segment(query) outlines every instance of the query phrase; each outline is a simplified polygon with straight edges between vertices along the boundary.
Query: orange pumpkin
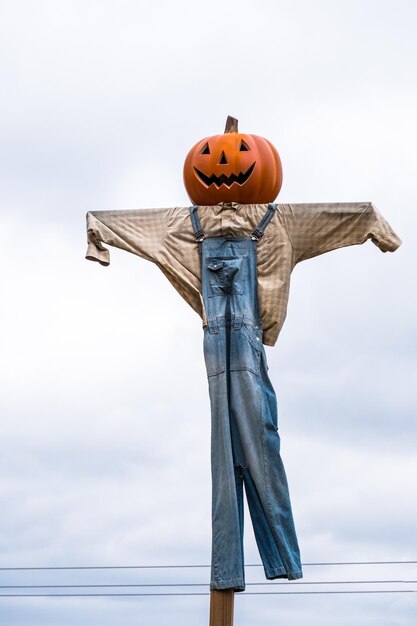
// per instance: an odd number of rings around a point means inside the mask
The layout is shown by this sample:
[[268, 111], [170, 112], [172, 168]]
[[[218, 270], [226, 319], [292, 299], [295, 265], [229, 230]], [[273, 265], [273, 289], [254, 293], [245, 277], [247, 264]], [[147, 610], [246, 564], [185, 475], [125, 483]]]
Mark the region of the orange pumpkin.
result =
[[197, 205], [212, 205], [224, 202], [234, 202], [242, 204], [273, 202], [281, 189], [282, 181], [282, 167], [279, 155], [274, 146], [265, 138], [255, 135], [238, 133], [238, 120], [229, 116], [226, 123], [225, 133], [202, 139], [188, 153], [184, 165], [184, 184], [191, 201]]

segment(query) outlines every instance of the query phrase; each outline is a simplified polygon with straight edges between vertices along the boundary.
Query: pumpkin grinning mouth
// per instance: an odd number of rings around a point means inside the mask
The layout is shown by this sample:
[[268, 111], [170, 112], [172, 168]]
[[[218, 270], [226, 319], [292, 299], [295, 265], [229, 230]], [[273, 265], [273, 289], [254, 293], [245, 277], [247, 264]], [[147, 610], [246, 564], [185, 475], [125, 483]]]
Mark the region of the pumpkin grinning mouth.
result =
[[213, 184], [219, 189], [222, 185], [226, 185], [229, 188], [235, 183], [239, 185], [242, 185], [248, 180], [254, 169], [256, 162], [254, 162], [248, 169], [246, 172], [241, 172], [237, 175], [233, 173], [229, 176], [222, 174], [221, 176], [217, 176], [213, 174], [209, 176], [205, 174], [201, 171], [194, 167], [194, 169], [197, 175], [204, 184], [209, 187]]

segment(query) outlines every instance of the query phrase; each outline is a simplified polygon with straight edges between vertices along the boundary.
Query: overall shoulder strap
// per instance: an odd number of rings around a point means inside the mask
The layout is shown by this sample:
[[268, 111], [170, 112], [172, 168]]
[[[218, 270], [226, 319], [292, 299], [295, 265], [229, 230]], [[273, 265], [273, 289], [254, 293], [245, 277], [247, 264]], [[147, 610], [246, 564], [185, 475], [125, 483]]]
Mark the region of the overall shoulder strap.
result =
[[260, 222], [256, 228], [255, 228], [251, 234], [251, 239], [258, 241], [261, 239], [264, 234], [265, 230], [272, 218], [277, 208], [277, 204], [269, 203], [266, 211]]
[[203, 229], [202, 230], [200, 219], [198, 215], [198, 210], [197, 212], [198, 207], [195, 205], [190, 208], [190, 216], [193, 229], [196, 241], [200, 242], [204, 240], [205, 236]]

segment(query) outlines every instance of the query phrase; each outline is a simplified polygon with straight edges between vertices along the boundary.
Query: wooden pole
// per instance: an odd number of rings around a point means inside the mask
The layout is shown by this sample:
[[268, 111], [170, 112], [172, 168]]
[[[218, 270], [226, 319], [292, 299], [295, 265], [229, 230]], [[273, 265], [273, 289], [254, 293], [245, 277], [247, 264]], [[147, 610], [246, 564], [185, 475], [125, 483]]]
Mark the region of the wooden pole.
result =
[[212, 590], [210, 600], [210, 626], [233, 626], [234, 618], [234, 589], [227, 589], [225, 590]]

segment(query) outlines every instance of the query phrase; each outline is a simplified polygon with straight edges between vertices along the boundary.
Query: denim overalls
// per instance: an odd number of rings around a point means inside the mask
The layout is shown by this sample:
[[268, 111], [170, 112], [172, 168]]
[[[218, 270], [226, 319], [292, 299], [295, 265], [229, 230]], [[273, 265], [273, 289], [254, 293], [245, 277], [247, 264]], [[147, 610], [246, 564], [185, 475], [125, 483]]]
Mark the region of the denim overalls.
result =
[[280, 440], [277, 429], [277, 405], [275, 393], [267, 373], [266, 355], [263, 347], [257, 293], [256, 247], [275, 211], [275, 205], [270, 204], [259, 225], [249, 237], [227, 237], [205, 238], [196, 207], [191, 207], [190, 213], [195, 236], [200, 245], [202, 269], [202, 292], [208, 323], [204, 331], [204, 352], [209, 384], [212, 425], [211, 451], [212, 463], [212, 550], [211, 589], [233, 589], [240, 591], [245, 589], [243, 545], [243, 488], [244, 484], [256, 539], [267, 579], [280, 578], [296, 579], [302, 577], [299, 549], [293, 520], [286, 476], [280, 454]]

